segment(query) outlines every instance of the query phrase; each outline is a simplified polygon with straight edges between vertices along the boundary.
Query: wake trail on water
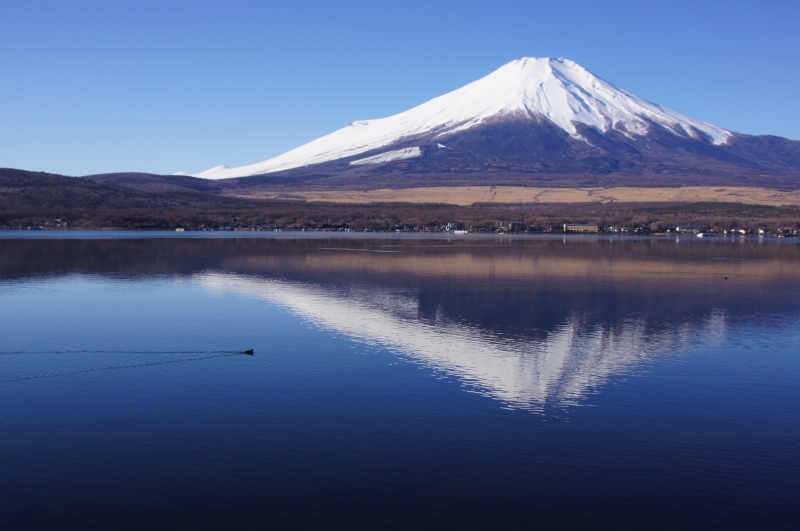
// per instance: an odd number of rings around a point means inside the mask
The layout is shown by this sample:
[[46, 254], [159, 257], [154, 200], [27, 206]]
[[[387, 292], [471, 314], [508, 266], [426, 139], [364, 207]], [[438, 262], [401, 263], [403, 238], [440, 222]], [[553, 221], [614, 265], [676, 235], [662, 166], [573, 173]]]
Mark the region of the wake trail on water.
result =
[[[165, 365], [186, 362], [206, 360], [218, 358], [246, 355], [244, 352], [216, 351], [221, 353], [217, 353], [213, 355], [207, 356], [183, 358], [170, 360], [121, 364], [111, 366], [75, 369], [70, 369], [32, 375], [4, 379], [0, 379], [0, 385], [40, 379], [92, 373], [98, 372]], [[148, 352], [150, 353], [169, 354], [170, 352]], [[132, 352], [128, 351], [127, 353], [149, 353], [147, 352]], [[119, 353], [124, 351], [106, 351]], [[98, 352], [96, 351], [82, 351], [85, 352]], [[202, 352], [190, 352], [193, 353], [204, 353]], [[63, 353], [66, 351], [62, 351], [58, 353]]]
[[245, 353], [240, 351], [222, 350], [216, 350], [200, 351], [196, 350], [174, 351], [140, 351], [118, 350], [62, 350], [40, 351], [21, 351], [0, 351], [0, 355], [31, 354], [240, 354]]

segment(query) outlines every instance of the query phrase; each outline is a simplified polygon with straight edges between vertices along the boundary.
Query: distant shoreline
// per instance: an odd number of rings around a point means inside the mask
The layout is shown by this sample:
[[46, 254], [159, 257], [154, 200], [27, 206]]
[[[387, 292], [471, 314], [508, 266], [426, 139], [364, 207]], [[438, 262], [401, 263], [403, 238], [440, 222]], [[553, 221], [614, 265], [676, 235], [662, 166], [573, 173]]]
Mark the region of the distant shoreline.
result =
[[682, 236], [661, 234], [620, 234], [598, 233], [594, 234], [525, 232], [509, 233], [479, 233], [455, 234], [444, 232], [356, 232], [283, 230], [279, 231], [191, 231], [177, 232], [173, 230], [143, 229], [137, 230], [115, 229], [110, 230], [84, 229], [58, 229], [33, 231], [16, 229], [0, 229], [0, 240], [85, 239], [207, 239], [219, 238], [262, 239], [296, 239], [321, 240], [326, 239], [381, 240], [392, 239], [415, 240], [444, 240], [448, 241], [469, 240], [505, 240], [536, 239], [559, 240], [565, 239], [576, 240], [623, 240], [627, 241], [648, 240], [672, 240], [705, 242], [762, 241], [789, 243], [800, 243], [800, 237], [781, 238], [771, 235], [766, 236], [750, 235], [720, 235], [710, 238], [699, 238], [692, 234]]
[[468, 186], [358, 190], [309, 189], [302, 186], [282, 190], [255, 182], [245, 188], [214, 188], [219, 185], [201, 179], [124, 174], [96, 180], [76, 178], [12, 169], [0, 169], [0, 228], [14, 228], [196, 230], [277, 229], [403, 231], [452, 229], [493, 232], [510, 222], [517, 231], [556, 232], [566, 224], [589, 224], [641, 234], [664, 232], [671, 227], [690, 226], [702, 231], [746, 230], [749, 234], [761, 230], [795, 235], [800, 228], [800, 190], [734, 186], [641, 187], [580, 187]]

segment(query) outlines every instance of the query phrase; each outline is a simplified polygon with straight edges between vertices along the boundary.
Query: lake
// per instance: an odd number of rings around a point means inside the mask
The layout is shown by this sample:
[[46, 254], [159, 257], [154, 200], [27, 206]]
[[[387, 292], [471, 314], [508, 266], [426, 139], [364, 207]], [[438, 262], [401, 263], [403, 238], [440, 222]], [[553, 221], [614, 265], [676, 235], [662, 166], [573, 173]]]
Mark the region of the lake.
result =
[[41, 232], [35, 234], [7, 231], [0, 234], [0, 521], [1, 529], [237, 529], [800, 529], [800, 244], [791, 240], [510, 236], [415, 237], [386, 234]]

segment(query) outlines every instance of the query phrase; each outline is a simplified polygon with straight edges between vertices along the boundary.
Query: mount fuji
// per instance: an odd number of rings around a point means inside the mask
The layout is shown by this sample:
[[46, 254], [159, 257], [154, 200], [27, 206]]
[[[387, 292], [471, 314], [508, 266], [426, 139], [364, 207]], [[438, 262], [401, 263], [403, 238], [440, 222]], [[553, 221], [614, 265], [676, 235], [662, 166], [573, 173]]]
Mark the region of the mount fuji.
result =
[[206, 179], [236, 179], [243, 185], [314, 184], [320, 186], [372, 187], [377, 186], [400, 187], [452, 184], [546, 184], [552, 186], [631, 184], [646, 186], [701, 184], [742, 184], [797, 187], [800, 183], [800, 142], [772, 136], [752, 136], [735, 133], [660, 106], [621, 89], [565, 58], [524, 58], [510, 62], [480, 80], [389, 118], [357, 121], [337, 131], [271, 159], [244, 167], [219, 166], [197, 174], [178, 173]]

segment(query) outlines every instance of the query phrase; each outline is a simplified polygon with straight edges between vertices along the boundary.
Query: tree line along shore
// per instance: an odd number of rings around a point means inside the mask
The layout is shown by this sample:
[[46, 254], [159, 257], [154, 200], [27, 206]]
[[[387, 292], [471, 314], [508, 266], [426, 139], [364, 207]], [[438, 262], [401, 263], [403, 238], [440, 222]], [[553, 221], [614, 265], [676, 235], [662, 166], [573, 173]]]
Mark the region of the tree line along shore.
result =
[[189, 207], [114, 209], [103, 208], [81, 209], [38, 208], [9, 211], [0, 209], [0, 229], [118, 229], [141, 230], [306, 230], [399, 231], [434, 232], [456, 229], [474, 232], [561, 232], [565, 224], [595, 224], [600, 232], [631, 233], [665, 233], [677, 227], [693, 227], [700, 231], [762, 233], [796, 236], [800, 227], [800, 208], [722, 203], [695, 203], [670, 205], [614, 204], [497, 205], [461, 207], [443, 204], [387, 204], [353, 205], [281, 202], [272, 204], [238, 204], [227, 207]]

